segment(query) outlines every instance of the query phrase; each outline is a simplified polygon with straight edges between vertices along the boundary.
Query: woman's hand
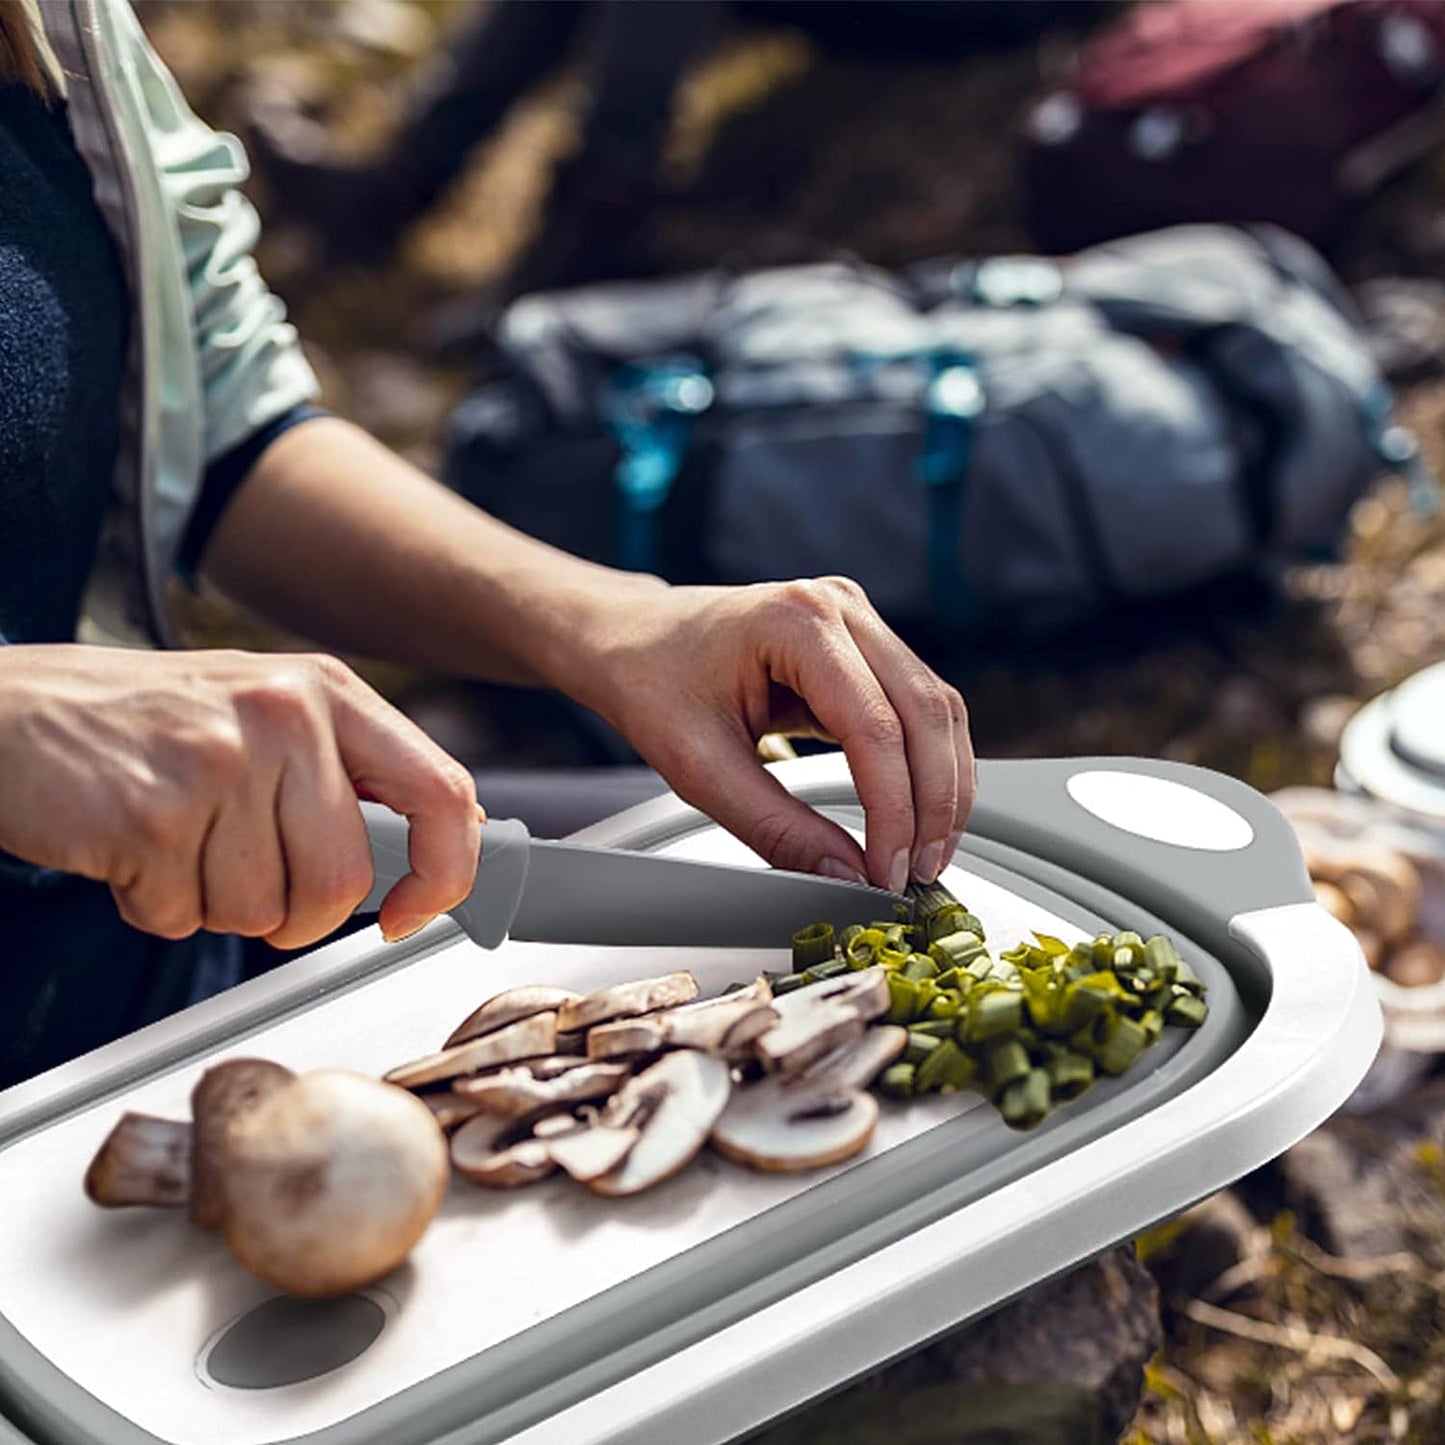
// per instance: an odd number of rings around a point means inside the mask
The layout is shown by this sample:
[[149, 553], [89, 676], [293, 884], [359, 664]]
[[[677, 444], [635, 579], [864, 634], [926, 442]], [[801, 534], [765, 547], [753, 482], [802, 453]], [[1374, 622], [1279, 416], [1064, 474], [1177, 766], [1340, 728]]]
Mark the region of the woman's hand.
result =
[[[977, 782], [965, 708], [959, 693], [939, 679], [887, 628], [857, 584], [842, 577], [731, 588], [627, 588], [590, 638], [593, 656], [575, 693], [609, 719], [688, 802], [707, 812], [775, 866], [865, 880], [898, 891], [912, 878], [932, 882], [951, 855], [972, 805]], [[867, 821], [866, 854], [846, 831], [787, 793], [756, 759], [755, 742], [768, 731], [837, 741], [847, 756]]]
[[470, 775], [341, 663], [325, 655], [258, 655], [222, 651], [158, 654], [73, 645], [0, 647], [0, 847], [25, 860], [108, 883], [128, 923], [173, 940], [200, 929], [265, 938], [278, 947], [302, 947], [323, 937], [348, 918], [373, 886], [370, 850], [356, 795], [360, 789], [411, 819], [410, 874], [393, 887], [381, 909], [386, 936], [404, 936], [465, 897], [474, 880], [479, 848], [479, 812]]

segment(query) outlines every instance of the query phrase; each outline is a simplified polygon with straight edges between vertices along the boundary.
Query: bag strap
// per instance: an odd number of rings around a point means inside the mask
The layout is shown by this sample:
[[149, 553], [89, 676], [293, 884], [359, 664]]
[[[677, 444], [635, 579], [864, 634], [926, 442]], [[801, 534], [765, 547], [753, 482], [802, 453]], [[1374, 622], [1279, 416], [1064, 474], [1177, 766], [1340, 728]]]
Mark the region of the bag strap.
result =
[[939, 351], [927, 359], [932, 371], [924, 396], [925, 432], [916, 472], [929, 497], [928, 559], [930, 586], [938, 616], [948, 621], [962, 624], [976, 610], [963, 573], [958, 543], [962, 519], [963, 485], [971, 458], [976, 422], [986, 408], [986, 396], [977, 371], [975, 359], [961, 352]]
[[717, 392], [701, 360], [688, 355], [618, 365], [604, 391], [601, 410], [620, 451], [613, 478], [617, 506], [615, 552], [617, 565], [630, 571], [656, 571], [659, 555], [657, 515], [669, 497], [686, 458], [697, 420], [712, 407]]

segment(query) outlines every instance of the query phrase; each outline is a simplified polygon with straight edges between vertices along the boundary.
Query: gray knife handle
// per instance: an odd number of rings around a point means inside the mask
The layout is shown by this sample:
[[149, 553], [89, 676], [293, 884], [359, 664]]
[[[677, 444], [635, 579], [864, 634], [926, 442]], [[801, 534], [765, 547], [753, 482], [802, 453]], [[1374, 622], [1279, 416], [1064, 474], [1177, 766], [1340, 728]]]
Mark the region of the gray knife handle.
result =
[[[530, 856], [530, 834], [521, 820], [490, 820], [482, 826], [481, 857], [474, 886], [469, 896], [449, 912], [472, 940], [484, 948], [495, 948], [505, 939], [524, 892]], [[373, 889], [357, 912], [375, 911], [393, 885], [411, 871], [408, 853], [409, 820], [382, 805], [364, 800], [360, 805], [370, 840], [374, 873]]]
[[[1113, 757], [1019, 761], [994, 760], [978, 762], [978, 794], [968, 829], [1103, 883], [1185, 928], [1225, 924], [1239, 914], [1315, 899], [1296, 836], [1280, 811], [1252, 787], [1212, 771], [1175, 762]], [[1091, 811], [1070, 788], [1081, 775], [1105, 774], [1093, 798], [1102, 811]], [[1122, 806], [1136, 787], [1139, 799], [1132, 808]], [[1189, 821], [1197, 812], [1203, 827]]]

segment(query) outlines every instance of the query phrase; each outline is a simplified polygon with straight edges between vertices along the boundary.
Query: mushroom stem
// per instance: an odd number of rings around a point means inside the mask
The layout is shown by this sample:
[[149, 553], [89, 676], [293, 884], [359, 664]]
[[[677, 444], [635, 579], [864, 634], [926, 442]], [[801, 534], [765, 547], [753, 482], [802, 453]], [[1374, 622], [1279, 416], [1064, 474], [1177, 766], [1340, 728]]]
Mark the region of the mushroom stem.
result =
[[150, 1206], [179, 1207], [187, 1204], [191, 1188], [192, 1126], [188, 1123], [162, 1119], [129, 1111], [116, 1123], [89, 1166], [84, 1181], [85, 1192], [93, 1202], [104, 1207]]

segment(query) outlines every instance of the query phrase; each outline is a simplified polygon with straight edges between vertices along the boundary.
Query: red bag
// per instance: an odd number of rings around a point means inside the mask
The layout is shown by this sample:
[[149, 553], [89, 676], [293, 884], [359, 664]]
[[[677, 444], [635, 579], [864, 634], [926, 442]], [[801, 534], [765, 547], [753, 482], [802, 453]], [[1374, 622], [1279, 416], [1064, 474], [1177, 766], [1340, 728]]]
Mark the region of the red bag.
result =
[[1440, 0], [1145, 0], [1080, 49], [1067, 84], [1034, 102], [1025, 120], [1025, 192], [1030, 224], [1043, 249], [1060, 252], [1185, 221], [1272, 222], [1325, 246], [1347, 206], [1445, 136], [1445, 4]]

